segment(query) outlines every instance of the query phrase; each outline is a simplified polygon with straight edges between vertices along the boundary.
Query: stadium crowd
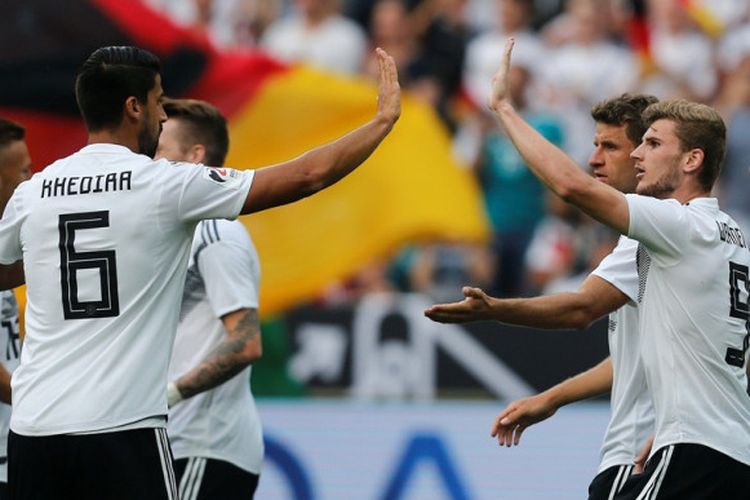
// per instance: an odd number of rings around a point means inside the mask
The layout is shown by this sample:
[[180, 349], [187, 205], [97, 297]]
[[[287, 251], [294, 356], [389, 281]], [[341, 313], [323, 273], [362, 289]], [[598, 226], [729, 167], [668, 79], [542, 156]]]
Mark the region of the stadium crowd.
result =
[[704, 1], [700, 0], [370, 0], [193, 0], [146, 0], [179, 22], [205, 34], [220, 47], [243, 50], [260, 48], [287, 62], [304, 62], [336, 73], [375, 75], [371, 47], [384, 47], [397, 62], [402, 87], [435, 108], [452, 134], [456, 156], [477, 175], [494, 237], [488, 246], [440, 244], [408, 247], [391, 261], [373, 263], [346, 283], [332, 285], [328, 300], [352, 300], [372, 290], [426, 291], [438, 301], [456, 298], [462, 284], [473, 283], [501, 296], [528, 295], [574, 289], [616, 242], [616, 236], [544, 190], [487, 113], [484, 102], [507, 35], [517, 39], [512, 81], [515, 104], [533, 125], [586, 169], [595, 125], [588, 112], [596, 102], [625, 92], [653, 94], [661, 99], [683, 97], [717, 107], [728, 124], [728, 154], [718, 193], [724, 207], [744, 226], [750, 226], [750, 173], [750, 146], [744, 139], [750, 130], [750, 6], [743, 0]]

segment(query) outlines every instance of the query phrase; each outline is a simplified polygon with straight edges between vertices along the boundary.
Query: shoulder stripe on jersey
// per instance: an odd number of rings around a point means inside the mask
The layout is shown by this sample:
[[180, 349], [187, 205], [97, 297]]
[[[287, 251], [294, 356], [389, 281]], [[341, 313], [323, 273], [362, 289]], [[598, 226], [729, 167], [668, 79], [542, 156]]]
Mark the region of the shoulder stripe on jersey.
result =
[[155, 430], [157, 449], [158, 449], [165, 485], [168, 500], [178, 500], [175, 478], [172, 466], [172, 461], [171, 452], [169, 447], [165, 429], [158, 428], [153, 430]]
[[206, 241], [202, 242], [197, 246], [193, 255], [193, 258], [197, 264], [199, 255], [208, 245], [209, 244], [205, 242]]
[[214, 241], [209, 229], [209, 221], [203, 221], [201, 224], [201, 228], [203, 240], [206, 244], [213, 243]]
[[208, 242], [206, 238], [206, 235], [203, 221], [201, 221], [199, 225], [200, 229], [201, 241], [201, 246], [205, 246], [209, 243]]
[[214, 232], [215, 240], [216, 242], [220, 241], [220, 237], [218, 229], [217, 221], [215, 219], [210, 221]]

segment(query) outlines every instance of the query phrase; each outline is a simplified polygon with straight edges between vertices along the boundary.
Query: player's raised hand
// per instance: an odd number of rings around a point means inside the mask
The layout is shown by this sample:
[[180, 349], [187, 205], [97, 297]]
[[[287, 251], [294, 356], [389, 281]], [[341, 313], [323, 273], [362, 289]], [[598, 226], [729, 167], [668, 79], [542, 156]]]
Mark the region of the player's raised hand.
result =
[[492, 87], [488, 102], [489, 108], [494, 111], [498, 111], [501, 105], [505, 103], [510, 103], [510, 93], [509, 78], [511, 54], [514, 43], [514, 38], [508, 38], [504, 48], [504, 53], [499, 67], [492, 79]]
[[519, 444], [523, 431], [528, 427], [549, 418], [557, 411], [557, 407], [551, 403], [544, 393], [512, 402], [495, 418], [491, 430], [491, 436], [496, 437], [500, 446], [511, 446]]
[[459, 302], [433, 305], [424, 311], [424, 315], [436, 322], [447, 323], [463, 323], [467, 322], [491, 319], [491, 299], [482, 289], [473, 287], [463, 287], [462, 291], [465, 298]]
[[376, 51], [379, 69], [379, 75], [378, 84], [379, 88], [378, 101], [378, 115], [382, 117], [391, 123], [395, 123], [398, 119], [401, 113], [400, 100], [400, 86], [398, 80], [398, 75], [396, 65], [394, 59], [381, 48], [377, 48]]

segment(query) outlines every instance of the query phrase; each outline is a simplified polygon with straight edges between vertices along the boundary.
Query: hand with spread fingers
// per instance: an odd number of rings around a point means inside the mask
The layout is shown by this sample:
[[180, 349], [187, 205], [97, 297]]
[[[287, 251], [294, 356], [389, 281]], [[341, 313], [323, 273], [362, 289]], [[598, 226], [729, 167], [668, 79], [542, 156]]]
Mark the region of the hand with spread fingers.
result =
[[473, 287], [463, 287], [462, 291], [465, 298], [459, 302], [433, 305], [424, 311], [425, 316], [436, 322], [445, 323], [464, 323], [474, 321], [487, 320], [491, 319], [492, 306], [491, 305], [492, 297], [488, 296], [482, 289]]

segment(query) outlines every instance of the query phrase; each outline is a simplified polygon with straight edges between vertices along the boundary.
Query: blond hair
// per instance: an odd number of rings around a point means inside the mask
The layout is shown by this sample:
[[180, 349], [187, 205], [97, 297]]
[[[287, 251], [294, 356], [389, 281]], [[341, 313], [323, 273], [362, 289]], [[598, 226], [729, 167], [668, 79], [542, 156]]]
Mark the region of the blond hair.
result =
[[711, 190], [721, 171], [726, 152], [726, 126], [722, 118], [716, 110], [706, 105], [681, 99], [658, 102], [649, 106], [644, 112], [643, 119], [649, 126], [658, 120], [665, 119], [675, 123], [675, 131], [683, 152], [695, 149], [702, 149], [704, 156], [702, 168], [698, 175], [698, 180], [706, 190]]

